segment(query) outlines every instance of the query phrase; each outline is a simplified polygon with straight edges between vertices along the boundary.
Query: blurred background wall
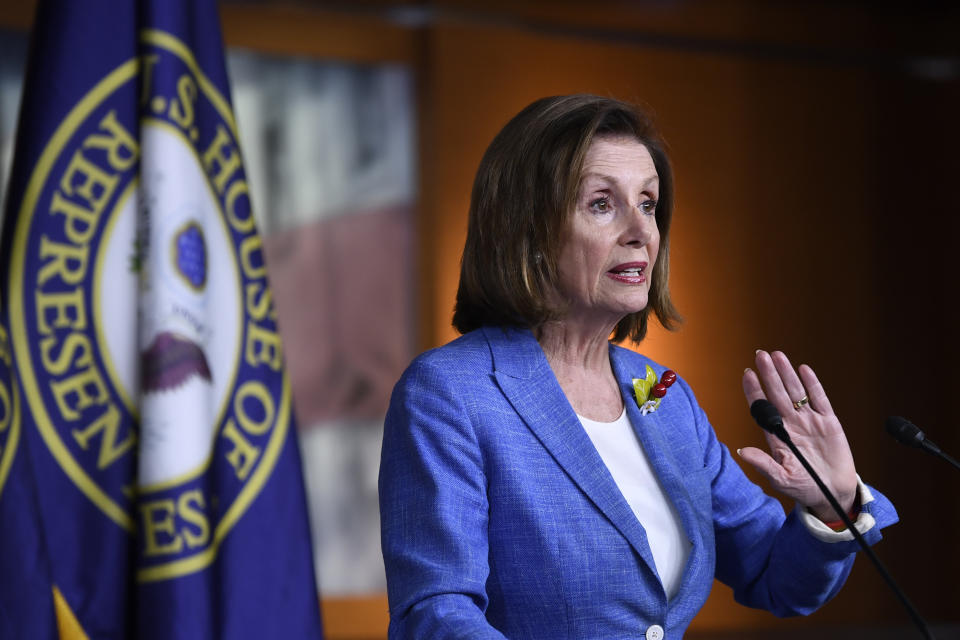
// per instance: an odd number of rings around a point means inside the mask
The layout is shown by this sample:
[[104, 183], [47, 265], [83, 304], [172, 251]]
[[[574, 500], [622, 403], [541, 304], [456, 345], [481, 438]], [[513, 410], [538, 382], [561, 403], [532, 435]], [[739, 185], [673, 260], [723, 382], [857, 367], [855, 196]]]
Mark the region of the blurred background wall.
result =
[[[651, 109], [669, 144], [676, 171], [678, 200], [672, 242], [672, 290], [686, 323], [674, 334], [655, 328], [640, 349], [688, 378], [720, 436], [732, 448], [762, 442], [740, 392], [740, 374], [757, 348], [785, 350], [795, 361], [814, 365], [847, 431], [861, 476], [893, 499], [903, 522], [887, 530], [877, 552], [926, 618], [940, 624], [960, 624], [960, 554], [953, 540], [960, 527], [959, 474], [945, 464], [893, 443], [882, 431], [887, 414], [906, 415], [947, 451], [960, 456], [960, 433], [954, 401], [960, 391], [960, 287], [955, 276], [960, 234], [960, 124], [960, 12], [950, 3], [920, 2], [704, 0], [508, 2], [504, 0], [314, 2], [224, 2], [221, 11], [227, 45], [261, 55], [287, 57], [409, 73], [412, 141], [408, 205], [410, 237], [387, 221], [354, 230], [360, 242], [345, 258], [409, 243], [411, 277], [400, 301], [381, 290], [351, 312], [370, 321], [360, 327], [374, 345], [378, 335], [409, 331], [409, 355], [456, 337], [450, 323], [473, 173], [490, 138], [523, 106], [543, 95], [589, 91], [639, 102]], [[729, 590], [718, 584], [689, 637], [711, 638], [727, 633], [825, 634], [840, 627], [852, 637], [877, 637], [878, 629], [907, 627], [907, 616], [865, 559], [859, 560], [842, 594], [810, 618], [781, 621], [735, 604]], [[330, 639], [385, 637], [386, 602], [382, 592], [341, 585], [325, 589], [324, 614]], [[345, 495], [368, 496], [357, 484], [376, 476], [376, 458], [366, 445], [353, 453], [326, 448], [304, 475], [318, 474]], [[0, 25], [13, 35], [28, 31], [33, 10], [26, 4], [0, 8]], [[383, 571], [375, 552], [343, 549], [335, 562], [348, 574], [353, 566]], [[269, 262], [276, 289], [291, 281], [272, 268], [286, 256], [279, 240]], [[377, 310], [407, 303], [409, 328]], [[311, 410], [322, 414], [326, 388], [295, 388], [295, 395], [322, 399]], [[357, 537], [376, 538], [375, 522], [360, 521]], [[296, 216], [295, 205], [279, 201], [274, 217]], [[337, 513], [312, 511], [315, 532]], [[398, 350], [381, 371], [396, 377]], [[292, 357], [296, 337], [286, 336], [289, 361]], [[386, 397], [376, 396], [370, 405], [384, 409]], [[376, 425], [361, 440], [376, 442]], [[316, 445], [302, 433], [306, 454]], [[244, 118], [234, 77], [241, 129]]]

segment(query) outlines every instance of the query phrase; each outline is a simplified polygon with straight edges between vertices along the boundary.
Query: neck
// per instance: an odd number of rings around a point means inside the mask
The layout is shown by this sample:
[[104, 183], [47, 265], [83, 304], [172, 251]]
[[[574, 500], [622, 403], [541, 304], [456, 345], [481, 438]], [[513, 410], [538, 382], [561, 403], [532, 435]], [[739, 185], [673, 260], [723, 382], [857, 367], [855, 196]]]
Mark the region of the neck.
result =
[[603, 422], [615, 421], [622, 411], [622, 400], [609, 357], [609, 337], [612, 327], [589, 331], [570, 323], [561, 321], [543, 325], [538, 332], [537, 338], [555, 375], [569, 402], [579, 415]]
[[589, 372], [599, 373], [610, 370], [608, 350], [608, 339], [613, 329], [606, 327], [591, 331], [562, 321], [545, 323], [539, 330], [537, 338], [551, 366], [556, 370], [558, 366], [565, 368], [574, 368]]

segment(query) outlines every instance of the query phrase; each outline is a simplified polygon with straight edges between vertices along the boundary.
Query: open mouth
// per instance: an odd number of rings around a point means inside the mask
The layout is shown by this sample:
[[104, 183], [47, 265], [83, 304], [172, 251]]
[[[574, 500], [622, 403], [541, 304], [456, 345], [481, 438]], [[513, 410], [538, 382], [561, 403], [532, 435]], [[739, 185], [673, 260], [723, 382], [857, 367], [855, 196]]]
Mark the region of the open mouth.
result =
[[627, 282], [640, 282], [645, 281], [646, 277], [645, 273], [648, 266], [646, 262], [632, 262], [618, 265], [608, 271], [608, 274], [615, 279]]

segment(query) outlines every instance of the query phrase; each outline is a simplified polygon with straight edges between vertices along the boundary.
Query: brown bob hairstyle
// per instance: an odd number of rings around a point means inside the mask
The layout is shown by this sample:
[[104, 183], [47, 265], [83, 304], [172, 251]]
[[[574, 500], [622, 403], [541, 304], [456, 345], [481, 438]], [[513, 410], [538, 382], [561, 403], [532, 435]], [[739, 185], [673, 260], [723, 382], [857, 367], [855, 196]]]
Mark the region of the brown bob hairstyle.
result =
[[659, 195], [655, 217], [660, 234], [660, 248], [651, 279], [649, 302], [644, 310], [625, 316], [616, 326], [612, 338], [616, 342], [629, 338], [639, 342], [645, 336], [651, 308], [663, 326], [672, 330], [681, 320], [670, 299], [668, 287], [669, 261], [669, 231], [673, 205], [673, 175], [661, 138], [647, 115], [636, 106], [610, 98], [582, 94], [542, 98], [529, 105], [506, 124], [487, 149], [477, 171], [471, 198], [467, 235], [452, 325], [463, 334], [485, 325], [525, 327], [536, 330], [547, 321], [562, 320], [565, 309], [557, 303], [559, 253], [567, 237], [568, 221], [576, 203], [584, 158], [594, 138], [605, 136], [629, 136], [641, 142], [649, 151], [659, 176]]

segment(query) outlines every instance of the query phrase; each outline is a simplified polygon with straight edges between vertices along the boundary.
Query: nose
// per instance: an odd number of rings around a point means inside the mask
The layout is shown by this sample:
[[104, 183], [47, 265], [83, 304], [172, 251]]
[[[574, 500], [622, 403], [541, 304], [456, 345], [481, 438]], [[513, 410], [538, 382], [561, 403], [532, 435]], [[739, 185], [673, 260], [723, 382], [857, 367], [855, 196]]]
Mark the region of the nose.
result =
[[638, 206], [634, 206], [630, 215], [625, 218], [626, 220], [622, 235], [622, 243], [626, 246], [630, 246], [637, 248], [644, 246], [649, 243], [657, 229], [655, 216], [646, 214], [641, 211]]

